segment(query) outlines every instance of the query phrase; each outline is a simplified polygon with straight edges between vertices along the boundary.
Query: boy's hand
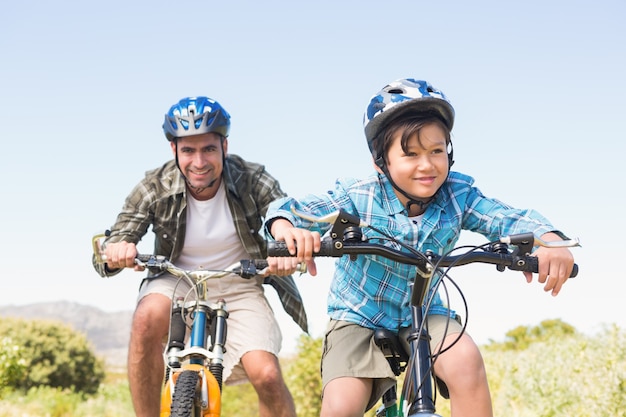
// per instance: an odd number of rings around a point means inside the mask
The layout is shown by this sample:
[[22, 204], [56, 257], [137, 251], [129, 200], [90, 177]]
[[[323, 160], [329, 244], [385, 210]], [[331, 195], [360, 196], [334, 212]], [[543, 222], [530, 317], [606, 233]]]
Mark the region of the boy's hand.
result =
[[315, 263], [313, 259], [313, 252], [319, 252], [321, 245], [321, 239], [318, 232], [311, 232], [305, 229], [295, 228], [288, 220], [279, 218], [272, 222], [270, 231], [273, 237], [278, 241], [285, 241], [288, 249], [291, 254], [297, 256], [289, 257], [268, 257], [268, 261], [270, 273], [283, 276], [292, 274], [296, 269], [298, 263], [305, 263], [309, 274], [315, 276], [317, 272]]
[[[574, 257], [568, 248], [552, 248], [540, 247], [532, 254], [539, 258], [539, 264], [538, 281], [545, 284], [544, 291], [551, 291], [553, 296], [558, 295], [562, 286], [569, 277], [572, 271], [574, 263]], [[546, 233], [540, 238], [546, 241], [557, 241], [562, 240], [559, 236], [553, 233]], [[528, 283], [532, 282], [532, 273], [528, 272], [524, 272]]]

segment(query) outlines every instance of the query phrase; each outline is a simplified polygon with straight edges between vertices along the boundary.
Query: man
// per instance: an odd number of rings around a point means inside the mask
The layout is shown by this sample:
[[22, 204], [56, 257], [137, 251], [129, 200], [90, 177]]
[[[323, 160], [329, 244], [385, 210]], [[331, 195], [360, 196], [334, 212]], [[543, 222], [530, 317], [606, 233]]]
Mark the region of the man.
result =
[[[173, 263], [186, 269], [221, 269], [244, 258], [266, 258], [265, 239], [259, 234], [269, 202], [284, 195], [277, 181], [267, 173], [262, 165], [248, 162], [235, 155], [227, 155], [230, 116], [218, 102], [206, 97], [188, 97], [173, 105], [166, 115], [163, 128], [175, 158], [147, 174], [129, 195], [105, 243], [106, 266], [96, 268], [103, 277], [113, 275], [125, 268], [135, 268], [136, 245], [151, 226], [155, 236], [155, 253], [169, 258]], [[282, 339], [279, 327], [262, 289], [263, 278], [246, 280], [235, 275], [208, 282], [208, 294], [212, 302], [222, 297], [228, 301], [229, 326], [224, 365], [224, 382], [233, 384], [249, 380], [258, 393], [260, 416], [296, 416], [293, 400], [284, 382], [277, 357]], [[137, 416], [158, 416], [160, 393], [164, 371], [163, 356], [163, 342], [168, 334], [171, 302], [176, 286], [176, 297], [184, 295], [188, 288], [167, 273], [156, 278], [143, 280], [133, 320], [128, 358], [128, 371], [131, 394]], [[277, 290], [285, 309], [306, 332], [307, 322], [300, 295], [291, 276], [266, 278]]]

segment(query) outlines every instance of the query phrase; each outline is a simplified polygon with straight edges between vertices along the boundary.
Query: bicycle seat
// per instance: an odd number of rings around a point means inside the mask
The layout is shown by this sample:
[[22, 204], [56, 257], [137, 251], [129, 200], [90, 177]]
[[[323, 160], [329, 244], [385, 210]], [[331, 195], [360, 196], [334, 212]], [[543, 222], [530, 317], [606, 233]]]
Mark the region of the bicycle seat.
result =
[[[377, 329], [374, 333], [374, 340], [376, 344], [381, 350], [390, 364], [392, 370], [397, 377], [405, 370], [410, 356], [403, 346], [398, 335], [387, 329]], [[447, 386], [443, 380], [435, 376], [435, 380], [440, 393], [444, 399], [449, 399], [449, 392]]]
[[377, 329], [374, 333], [374, 340], [376, 344], [382, 351], [389, 363], [395, 375], [398, 376], [403, 372], [408, 362], [409, 356], [403, 347], [399, 339], [398, 335], [387, 329]]

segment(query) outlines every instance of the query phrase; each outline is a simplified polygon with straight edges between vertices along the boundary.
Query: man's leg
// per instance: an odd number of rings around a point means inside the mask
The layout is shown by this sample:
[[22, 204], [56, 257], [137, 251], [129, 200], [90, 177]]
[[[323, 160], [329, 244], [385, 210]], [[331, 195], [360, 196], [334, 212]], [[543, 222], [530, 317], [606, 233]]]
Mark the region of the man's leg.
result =
[[248, 352], [242, 357], [241, 362], [248, 376], [248, 378], [255, 389], [259, 399], [259, 412], [261, 417], [296, 417], [293, 399], [283, 379], [278, 358], [270, 352], [256, 350]]
[[164, 373], [163, 350], [163, 341], [168, 332], [171, 301], [166, 296], [159, 294], [150, 294], [143, 298], [139, 303], [134, 313], [128, 355], [128, 377], [133, 404], [137, 417], [158, 417], [160, 410], [160, 396]]

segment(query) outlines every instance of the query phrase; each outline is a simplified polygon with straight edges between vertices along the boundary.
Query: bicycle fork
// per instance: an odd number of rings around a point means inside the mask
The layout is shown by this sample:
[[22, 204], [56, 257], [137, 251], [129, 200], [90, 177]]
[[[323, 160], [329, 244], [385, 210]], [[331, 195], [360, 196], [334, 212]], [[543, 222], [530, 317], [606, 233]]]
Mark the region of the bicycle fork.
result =
[[[221, 408], [221, 398], [223, 363], [227, 333], [227, 321], [228, 314], [225, 301], [221, 298], [216, 305], [209, 307], [205, 301], [200, 301], [192, 307], [193, 320], [191, 328], [189, 347], [185, 348], [184, 340], [186, 335], [187, 327], [182, 314], [184, 308], [182, 300], [178, 300], [171, 317], [170, 341], [168, 346], [167, 355], [168, 365], [166, 369], [168, 373], [173, 370], [171, 381], [166, 374], [166, 383], [162, 398], [162, 415], [169, 415], [169, 407], [178, 375], [185, 371], [196, 371], [200, 376], [197, 389], [198, 412], [205, 416], [219, 416]], [[210, 345], [208, 351], [205, 347], [210, 336]], [[187, 358], [189, 363], [184, 363]]]
[[[409, 406], [408, 413], [408, 417], [441, 417], [435, 413], [432, 368], [430, 346], [430, 338], [423, 325], [418, 328], [414, 327], [407, 338], [411, 351], [410, 361], [407, 365], [408, 369], [406, 374], [402, 397]], [[421, 306], [412, 306], [413, 323], [422, 323], [423, 318], [423, 314]]]

